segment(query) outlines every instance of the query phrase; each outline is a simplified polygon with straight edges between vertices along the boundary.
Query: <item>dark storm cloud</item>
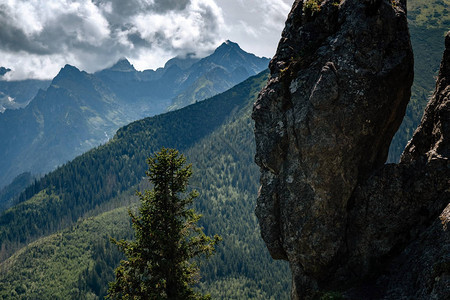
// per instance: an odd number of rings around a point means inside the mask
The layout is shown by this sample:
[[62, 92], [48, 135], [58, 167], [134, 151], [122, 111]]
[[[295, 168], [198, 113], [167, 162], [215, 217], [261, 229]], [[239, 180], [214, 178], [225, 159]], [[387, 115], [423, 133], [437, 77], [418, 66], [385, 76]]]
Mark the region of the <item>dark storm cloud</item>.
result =
[[143, 38], [139, 32], [135, 32], [133, 33], [129, 33], [127, 36], [128, 41], [134, 45], [136, 47], [146, 47], [150, 48], [152, 45], [152, 43], [147, 40]]
[[200, 6], [202, 10], [201, 14], [203, 21], [204, 19], [205, 29], [210, 29], [210, 33], [215, 33], [219, 28], [218, 29], [218, 24], [216, 20], [216, 15], [212, 8], [208, 6], [203, 4], [204, 5], [200, 5]]
[[113, 10], [107, 14], [119, 16], [120, 19], [125, 18], [136, 14], [141, 11], [145, 8], [143, 1], [135, 0], [93, 0], [93, 2], [97, 7], [102, 8], [106, 8], [109, 4]]
[[0, 3], [0, 65], [14, 65], [14, 73], [24, 77], [26, 73], [18, 63], [14, 63], [14, 57], [21, 58], [29, 68], [34, 65], [41, 76], [49, 76], [38, 70], [50, 63], [53, 69], [63, 61], [91, 71], [101, 68], [121, 57], [126, 56], [137, 61], [145, 61], [144, 57], [150, 55], [150, 60], [156, 61], [158, 57], [156, 53], [167, 55], [178, 55], [186, 46], [190, 52], [196, 48], [210, 48], [220, 40], [218, 23], [222, 18], [214, 0], [60, 0], [56, 1], [40, 0], [31, 1], [25, 0], [12, 0]]
[[190, 0], [155, 0], [153, 5], [151, 5], [151, 7], [154, 11], [158, 12], [162, 12], [173, 11], [173, 10], [178, 11], [185, 10], [186, 8], [191, 2]]
[[[126, 36], [126, 40], [130, 43], [135, 50], [144, 47], [151, 47], [152, 43], [146, 39], [133, 22], [135, 16], [149, 14], [162, 14], [170, 12], [178, 12], [187, 10], [191, 0], [132, 0], [128, 1], [120, 0], [93, 0], [92, 3], [97, 7], [101, 17], [107, 22], [108, 36], [104, 37], [105, 33], [97, 30], [102, 27], [95, 23], [96, 19], [87, 22], [86, 12], [81, 12], [78, 8], [65, 12], [60, 10], [43, 22], [41, 30], [27, 34], [21, 24], [12, 18], [11, 9], [4, 4], [0, 5], [0, 49], [13, 52], [23, 51], [32, 54], [45, 55], [58, 53], [62, 51], [71, 51], [71, 49], [94, 51], [101, 53], [110, 52], [110, 47], [114, 45], [118, 47], [117, 52], [123, 52], [127, 46], [116, 40], [121, 36]], [[216, 17], [207, 5], [201, 5], [203, 9], [202, 16], [205, 20], [204, 24], [199, 24], [207, 37], [211, 36], [217, 28]], [[161, 37], [167, 38], [167, 28], [160, 26], [159, 31], [154, 32], [153, 36], [160, 39], [155, 43], [170, 47], [170, 41], [162, 42]], [[87, 0], [79, 0], [74, 2], [83, 3], [90, 2]], [[150, 17], [148, 27], [152, 26]]]
[[171, 11], [181, 11], [186, 9], [191, 2], [191, 0], [156, 0], [152, 1], [144, 0], [93, 0], [93, 3], [97, 6], [102, 9], [106, 8], [110, 6], [112, 10], [105, 13], [113, 19], [109, 20], [115, 22], [122, 19], [142, 13], [149, 12], [163, 13]]
[[48, 50], [42, 43], [31, 41], [29, 39], [26, 35], [23, 30], [12, 23], [8, 20], [8, 16], [6, 8], [4, 5], [0, 5], [0, 48], [11, 52], [24, 51], [29, 53], [42, 54], [49, 54]]
[[[88, 49], [92, 49], [99, 45], [98, 38], [103, 38], [107, 30], [94, 18], [97, 16], [87, 15], [87, 11], [81, 13], [75, 9], [66, 13], [60, 11], [51, 16], [41, 24], [21, 24], [20, 20], [13, 18], [18, 14], [4, 5], [0, 5], [0, 50], [4, 50], [12, 52], [18, 52], [22, 51], [30, 54], [45, 55], [59, 53], [73, 48]], [[26, 25], [41, 27], [41, 30], [33, 30]], [[29, 12], [25, 12], [23, 18], [26, 19]], [[30, 32], [26, 32], [27, 28]]]
[[294, 0], [59, 0], [55, 1], [43, 0], [0, 0], [0, 66], [7, 66], [14, 70], [4, 75], [8, 80], [28, 78], [52, 78], [64, 64], [69, 63], [87, 71], [92, 72], [111, 65], [118, 59], [125, 56], [133, 62], [137, 68], [152, 68], [162, 66], [168, 58], [192, 52], [206, 54], [210, 52], [225, 39], [230, 39], [238, 42], [248, 50], [253, 52], [267, 44], [277, 44], [267, 40], [273, 29], [266, 24], [275, 24], [276, 39], [279, 35], [277, 24], [284, 22], [281, 18], [287, 14], [285, 7], [279, 3]]

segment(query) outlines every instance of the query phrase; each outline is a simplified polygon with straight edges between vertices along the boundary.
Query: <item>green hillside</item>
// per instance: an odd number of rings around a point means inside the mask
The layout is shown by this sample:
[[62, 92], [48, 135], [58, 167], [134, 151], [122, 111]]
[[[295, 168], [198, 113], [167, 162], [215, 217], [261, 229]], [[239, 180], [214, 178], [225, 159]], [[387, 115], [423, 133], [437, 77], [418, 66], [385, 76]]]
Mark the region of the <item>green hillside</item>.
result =
[[34, 181], [34, 177], [28, 172], [18, 175], [12, 182], [12, 183], [0, 190], [0, 213], [13, 205], [13, 201], [14, 197], [18, 195], [27, 187]]
[[444, 38], [445, 34], [450, 28], [450, 16], [448, 12], [450, 5], [450, 0], [410, 0], [408, 3], [408, 19], [412, 45], [414, 53], [414, 82], [412, 88], [412, 95], [402, 124], [395, 136], [392, 142], [389, 153], [388, 162], [397, 162], [407, 143], [420, 122], [425, 107], [435, 87], [435, 81], [444, 49]]
[[[0, 266], [0, 299], [19, 299], [23, 298], [30, 299], [94, 299], [91, 290], [105, 293], [107, 286], [103, 284], [99, 285], [99, 280], [93, 274], [98, 268], [107, 269], [104, 264], [115, 264], [120, 260], [121, 256], [117, 250], [109, 243], [108, 237], [113, 235], [131, 239], [128, 216], [125, 208], [121, 208], [100, 215], [94, 218], [89, 218], [59, 233], [41, 239], [20, 250]], [[111, 271], [105, 279], [110, 280], [114, 279]], [[103, 259], [100, 261], [99, 256]]]
[[[201, 222], [206, 234], [219, 234], [224, 238], [215, 256], [202, 267], [203, 278], [200, 288], [220, 297], [227, 293], [226, 297], [258, 299], [287, 299], [289, 291], [289, 272], [286, 263], [272, 261], [260, 237], [259, 228], [253, 212], [256, 198], [259, 174], [253, 162], [254, 151], [253, 132], [250, 116], [252, 104], [268, 76], [266, 72], [248, 80], [225, 93], [181, 110], [135, 122], [119, 130], [114, 139], [107, 144], [91, 151], [51, 173], [30, 187], [22, 194], [21, 203], [3, 213], [0, 217], [0, 236], [4, 256], [30, 241], [37, 240], [16, 253], [0, 265], [0, 295], [7, 298], [14, 294], [48, 295], [55, 291], [62, 298], [95, 298], [103, 293], [119, 257], [117, 253], [108, 258], [105, 253], [115, 253], [110, 250], [108, 235], [121, 238], [129, 234], [129, 221], [124, 208], [98, 215], [102, 211], [106, 211], [132, 201], [132, 192], [142, 178], [146, 167], [145, 158], [162, 146], [179, 148], [194, 166], [194, 175], [190, 184], [202, 193], [195, 205], [197, 210], [204, 215]], [[61, 229], [64, 231], [47, 237], [41, 237]], [[37, 249], [53, 249], [41, 254]], [[85, 215], [99, 216], [82, 220]], [[69, 273], [64, 265], [73, 266]], [[63, 257], [71, 257], [70, 264]], [[107, 222], [100, 226], [92, 225]]]
[[408, 17], [410, 25], [419, 26], [429, 28], [450, 28], [450, 17], [449, 13], [450, 1], [448, 0], [409, 0], [408, 3]]

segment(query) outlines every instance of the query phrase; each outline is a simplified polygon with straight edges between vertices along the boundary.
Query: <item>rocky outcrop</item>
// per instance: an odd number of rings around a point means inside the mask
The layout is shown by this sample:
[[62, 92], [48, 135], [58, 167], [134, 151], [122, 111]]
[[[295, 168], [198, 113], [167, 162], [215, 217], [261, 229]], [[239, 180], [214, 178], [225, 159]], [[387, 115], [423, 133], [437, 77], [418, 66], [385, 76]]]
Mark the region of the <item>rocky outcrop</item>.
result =
[[337, 273], [345, 280], [360, 281], [357, 277], [365, 279], [363, 287], [355, 288], [347, 294], [353, 298], [361, 298], [362, 291], [369, 286], [379, 294], [379, 298], [388, 299], [448, 299], [450, 295], [450, 233], [447, 228], [450, 221], [450, 46], [450, 31], [446, 37], [446, 48], [440, 69], [435, 92], [427, 106], [421, 123], [403, 152], [400, 163], [387, 165], [373, 173], [371, 177], [357, 187], [352, 198], [352, 205], [349, 211], [347, 238], [346, 239], [347, 249]]
[[406, 21], [405, 2], [345, 0], [341, 3], [334, 1], [324, 1], [317, 7], [312, 5], [321, 1], [295, 1], [287, 21], [277, 52], [270, 65], [271, 78], [255, 104], [252, 117], [255, 121], [256, 149], [256, 162], [261, 168], [261, 188], [256, 210], [263, 237], [273, 258], [289, 260], [293, 276], [293, 298], [304, 297], [317, 289], [321, 281], [326, 279], [345, 245], [349, 201], [357, 184], [367, 178], [371, 171], [382, 166], [387, 156], [389, 144], [403, 117], [409, 98], [413, 75], [413, 58]]
[[261, 185], [256, 210], [263, 238], [273, 258], [289, 260], [293, 278], [292, 299], [310, 299], [327, 290], [338, 291], [350, 299], [391, 299], [440, 297], [448, 289], [449, 237], [442, 224], [448, 222], [449, 212], [443, 212], [449, 201], [448, 122], [449, 118], [448, 55], [446, 50], [435, 94], [429, 104], [423, 120], [398, 165], [384, 165], [391, 139], [401, 122], [409, 99], [413, 73], [413, 61], [406, 19], [406, 1], [340, 1], [295, 1], [287, 20], [277, 52], [270, 65], [271, 77], [255, 103], [252, 117], [255, 121], [256, 161], [261, 168]]

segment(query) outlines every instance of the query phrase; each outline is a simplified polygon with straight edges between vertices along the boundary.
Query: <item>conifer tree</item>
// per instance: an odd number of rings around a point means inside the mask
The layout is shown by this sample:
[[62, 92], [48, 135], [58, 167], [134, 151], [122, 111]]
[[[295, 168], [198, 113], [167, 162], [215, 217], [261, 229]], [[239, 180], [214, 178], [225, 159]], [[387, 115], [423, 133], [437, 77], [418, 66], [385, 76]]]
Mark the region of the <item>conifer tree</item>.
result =
[[201, 228], [197, 224], [201, 216], [190, 207], [194, 199], [199, 195], [196, 190], [186, 193], [188, 181], [192, 173], [190, 165], [186, 165], [186, 158], [176, 150], [164, 148], [146, 161], [150, 169], [145, 173], [153, 186], [153, 190], [147, 190], [143, 193], [138, 192], [141, 204], [138, 214], [128, 211], [135, 231], [135, 241], [112, 240], [125, 254], [128, 260], [122, 260], [115, 272], [116, 280], [110, 284], [108, 298], [113, 299], [209, 299], [209, 296], [204, 296], [194, 291], [193, 287], [199, 280], [199, 267], [193, 259], [200, 255], [209, 256], [214, 252], [214, 246], [221, 239], [217, 235], [213, 238], [206, 236]]

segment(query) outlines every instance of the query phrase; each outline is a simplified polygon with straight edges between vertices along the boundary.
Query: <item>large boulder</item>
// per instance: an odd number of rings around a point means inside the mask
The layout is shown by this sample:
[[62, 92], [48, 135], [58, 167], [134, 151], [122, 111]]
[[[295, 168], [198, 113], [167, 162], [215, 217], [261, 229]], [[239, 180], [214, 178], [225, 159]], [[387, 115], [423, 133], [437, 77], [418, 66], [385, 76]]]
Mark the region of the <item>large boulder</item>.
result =
[[358, 184], [366, 181], [374, 170], [382, 167], [386, 159], [391, 139], [401, 123], [409, 99], [413, 76], [413, 57], [407, 25], [405, 1], [345, 0], [341, 2], [334, 0], [296, 0], [290, 13], [276, 54], [270, 64], [271, 76], [255, 104], [252, 116], [255, 121], [256, 151], [256, 162], [261, 168], [261, 185], [256, 211], [262, 235], [273, 258], [289, 260], [293, 276], [292, 299], [309, 298], [329, 280], [332, 273], [337, 270], [347, 247], [346, 241], [349, 213], [353, 193]]

